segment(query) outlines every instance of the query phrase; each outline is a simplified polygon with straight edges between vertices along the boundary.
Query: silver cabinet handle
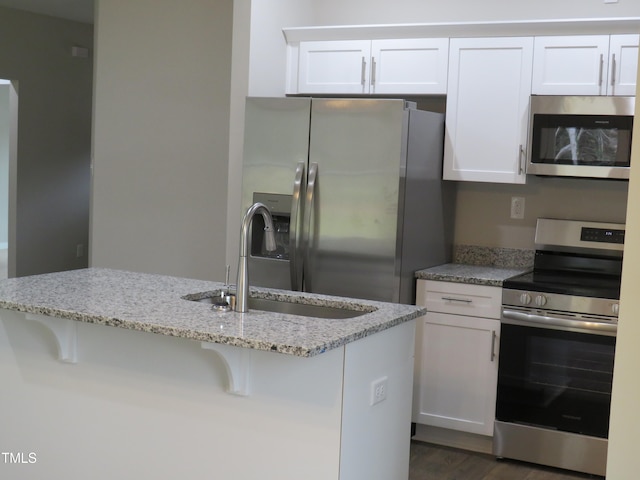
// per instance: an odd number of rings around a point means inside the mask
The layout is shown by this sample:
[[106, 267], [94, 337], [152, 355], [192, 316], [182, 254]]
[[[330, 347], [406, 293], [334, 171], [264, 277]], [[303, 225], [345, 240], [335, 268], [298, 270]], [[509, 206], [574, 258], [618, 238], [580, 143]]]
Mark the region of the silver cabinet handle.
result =
[[467, 304], [471, 304], [472, 302], [472, 300], [468, 299], [457, 298], [453, 297], [441, 297], [441, 299], [447, 301], [463, 303]]
[[372, 57], [371, 66], [371, 86], [374, 86], [376, 82], [376, 64], [375, 57]]
[[365, 84], [366, 68], [366, 63], [364, 55], [362, 58], [361, 69], [361, 84], [364, 88]]
[[603, 72], [603, 65], [604, 61], [603, 54], [600, 54], [600, 58], [599, 75], [599, 86], [602, 86]]
[[610, 69], [611, 74], [611, 78], [610, 85], [615, 88], [616, 65], [616, 61], [615, 54], [612, 54], [611, 67], [611, 71]]
[[494, 361], [496, 356], [495, 351], [495, 347], [497, 335], [495, 330], [492, 330], [492, 338], [491, 351], [491, 355], [490, 359], [492, 363]]
[[311, 291], [312, 287], [312, 269], [310, 268], [311, 254], [311, 224], [314, 211], [315, 192], [316, 180], [318, 172], [318, 163], [311, 163], [309, 169], [306, 191], [306, 195], [303, 220], [304, 225], [302, 234], [303, 238], [302, 242], [304, 246], [305, 264], [304, 273], [305, 277], [304, 282], [305, 284], [302, 290]]
[[519, 147], [518, 170], [519, 169], [518, 171], [520, 175], [524, 173], [523, 162], [523, 157], [527, 158], [522, 144], [520, 144]]
[[305, 169], [305, 162], [299, 162], [296, 168], [293, 187], [292, 204], [289, 231], [289, 236], [290, 256], [289, 261], [291, 285], [291, 290], [298, 291], [301, 289], [301, 275], [302, 265], [299, 259], [299, 244], [298, 228], [300, 221], [300, 211], [303, 180]]

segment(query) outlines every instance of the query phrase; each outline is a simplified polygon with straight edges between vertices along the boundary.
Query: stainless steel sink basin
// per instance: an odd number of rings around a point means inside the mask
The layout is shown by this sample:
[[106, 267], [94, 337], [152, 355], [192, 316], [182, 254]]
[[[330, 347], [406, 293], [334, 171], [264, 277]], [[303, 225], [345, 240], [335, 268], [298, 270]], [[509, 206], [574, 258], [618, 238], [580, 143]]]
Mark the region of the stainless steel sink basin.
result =
[[[248, 306], [250, 310], [264, 311], [302, 316], [331, 319], [345, 319], [360, 316], [375, 311], [375, 308], [369, 307], [365, 310], [358, 310], [337, 306], [316, 305], [301, 303], [296, 303], [285, 300], [281, 300], [253, 297], [248, 297]], [[220, 299], [219, 292], [215, 292], [205, 296], [196, 294], [183, 297], [187, 300], [214, 305], [218, 303]]]

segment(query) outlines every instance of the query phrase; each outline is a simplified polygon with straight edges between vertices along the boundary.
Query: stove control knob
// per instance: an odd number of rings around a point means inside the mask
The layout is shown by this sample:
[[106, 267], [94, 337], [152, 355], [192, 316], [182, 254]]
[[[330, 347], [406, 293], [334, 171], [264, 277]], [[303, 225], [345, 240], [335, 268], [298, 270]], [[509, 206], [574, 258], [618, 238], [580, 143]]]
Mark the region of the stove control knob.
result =
[[617, 303], [615, 303], [611, 305], [611, 310], [613, 314], [617, 316], [619, 313], [619, 304]]
[[535, 299], [535, 304], [540, 307], [541, 307], [545, 306], [547, 302], [547, 298], [543, 295], [537, 295]]
[[524, 305], [527, 305], [531, 303], [532, 299], [530, 294], [528, 293], [522, 293], [519, 298], [520, 302]]

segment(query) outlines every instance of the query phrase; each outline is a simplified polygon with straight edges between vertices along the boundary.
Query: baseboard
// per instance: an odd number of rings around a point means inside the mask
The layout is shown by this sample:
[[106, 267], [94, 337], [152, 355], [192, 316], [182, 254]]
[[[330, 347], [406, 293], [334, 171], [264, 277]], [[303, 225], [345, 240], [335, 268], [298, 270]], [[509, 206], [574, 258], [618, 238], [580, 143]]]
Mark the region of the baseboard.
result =
[[492, 454], [492, 449], [493, 437], [463, 432], [420, 424], [416, 424], [415, 435], [411, 438], [415, 440], [481, 453]]

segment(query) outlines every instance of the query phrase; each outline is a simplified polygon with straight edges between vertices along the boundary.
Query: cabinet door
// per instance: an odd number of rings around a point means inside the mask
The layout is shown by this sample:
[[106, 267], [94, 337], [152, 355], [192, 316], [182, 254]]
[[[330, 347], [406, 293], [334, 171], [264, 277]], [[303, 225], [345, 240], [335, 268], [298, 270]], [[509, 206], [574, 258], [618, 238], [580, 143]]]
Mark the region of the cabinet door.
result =
[[523, 148], [526, 144], [531, 81], [533, 37], [506, 37], [494, 38], [450, 39], [449, 71], [446, 116], [445, 152], [443, 171], [443, 179], [507, 183], [525, 183]]
[[448, 46], [449, 40], [445, 38], [427, 39], [400, 39], [378, 40], [372, 41], [371, 78], [371, 93], [380, 94], [446, 94], [447, 69], [448, 61]]
[[369, 68], [371, 41], [317, 41], [301, 42], [299, 49], [298, 78], [298, 93], [333, 93], [356, 94], [369, 93]]
[[607, 90], [607, 83], [609, 40], [609, 35], [598, 35], [594, 36], [563, 36], [535, 37], [533, 73], [532, 93], [538, 95], [605, 95]]
[[483, 435], [492, 435], [495, 411], [498, 365], [497, 351], [499, 343], [500, 321], [495, 320], [437, 313], [429, 313], [419, 319], [416, 333], [417, 343], [414, 388], [413, 420], [417, 423]]
[[609, 70], [608, 95], [619, 95], [636, 96], [636, 89], [640, 35], [634, 34], [627, 35], [612, 35], [610, 39], [609, 52], [610, 60]]

